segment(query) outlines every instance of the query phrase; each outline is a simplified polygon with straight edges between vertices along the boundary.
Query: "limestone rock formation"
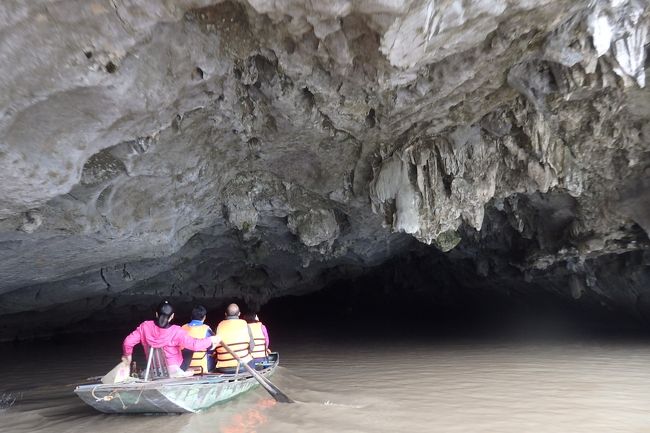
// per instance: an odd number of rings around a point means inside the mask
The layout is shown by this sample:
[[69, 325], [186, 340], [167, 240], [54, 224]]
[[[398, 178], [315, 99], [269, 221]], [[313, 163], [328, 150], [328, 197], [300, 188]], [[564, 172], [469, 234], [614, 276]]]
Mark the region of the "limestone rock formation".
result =
[[[236, 296], [257, 307], [275, 296], [317, 290], [333, 280], [361, 275], [391, 258], [415, 250], [422, 257], [445, 255], [447, 265], [489, 280], [497, 291], [534, 285], [577, 303], [583, 300], [643, 317], [650, 313], [650, 92], [645, 88], [650, 24], [650, 6], [645, 0], [468, 0], [324, 0], [319, 2], [254, 0], [47, 0], [36, 2], [9, 0], [0, 5], [0, 339], [56, 331], [57, 327], [113, 314], [137, 314], [162, 296], [214, 304]], [[29, 324], [20, 318], [24, 311], [35, 311]]]

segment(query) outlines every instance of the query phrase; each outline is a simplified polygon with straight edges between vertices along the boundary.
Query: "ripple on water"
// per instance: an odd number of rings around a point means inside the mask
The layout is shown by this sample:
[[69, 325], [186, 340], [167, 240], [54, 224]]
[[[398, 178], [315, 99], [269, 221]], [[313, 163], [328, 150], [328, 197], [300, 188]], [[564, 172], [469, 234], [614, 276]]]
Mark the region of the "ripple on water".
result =
[[57, 350], [39, 350], [40, 357], [31, 356], [28, 349], [11, 347], [5, 351], [10, 362], [0, 374], [0, 393], [8, 390], [23, 393], [16, 405], [0, 415], [0, 432], [25, 433], [91, 432], [98, 433], [166, 431], [174, 433], [305, 432], [394, 432], [410, 430], [452, 432], [590, 432], [650, 432], [650, 372], [647, 361], [650, 357], [650, 346], [643, 344], [616, 345], [582, 344], [494, 345], [484, 344], [447, 346], [419, 344], [389, 351], [382, 345], [345, 345], [323, 342], [308, 345], [295, 341], [284, 343], [283, 364], [273, 381], [298, 403], [292, 405], [278, 404], [259, 389], [227, 404], [201, 414], [173, 416], [114, 416], [100, 414], [85, 406], [71, 393], [73, 381], [108, 370], [117, 361], [104, 344], [70, 360], [66, 356], [71, 351], [64, 347]]

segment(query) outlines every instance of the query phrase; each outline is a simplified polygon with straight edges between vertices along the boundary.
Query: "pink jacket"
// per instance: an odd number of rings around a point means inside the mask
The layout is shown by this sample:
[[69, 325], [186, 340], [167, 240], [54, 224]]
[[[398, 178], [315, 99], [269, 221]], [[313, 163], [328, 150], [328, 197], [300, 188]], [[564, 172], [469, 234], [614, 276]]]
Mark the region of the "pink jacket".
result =
[[145, 356], [148, 356], [150, 347], [159, 348], [163, 348], [166, 358], [168, 366], [180, 366], [183, 360], [181, 349], [186, 348], [193, 351], [203, 351], [210, 347], [212, 343], [210, 338], [199, 339], [195, 339], [189, 336], [188, 333], [179, 326], [173, 325], [164, 329], [157, 326], [154, 322], [150, 320], [142, 323], [131, 333], [126, 337], [123, 343], [123, 355], [126, 356], [132, 355], [134, 346], [141, 343], [145, 352]]

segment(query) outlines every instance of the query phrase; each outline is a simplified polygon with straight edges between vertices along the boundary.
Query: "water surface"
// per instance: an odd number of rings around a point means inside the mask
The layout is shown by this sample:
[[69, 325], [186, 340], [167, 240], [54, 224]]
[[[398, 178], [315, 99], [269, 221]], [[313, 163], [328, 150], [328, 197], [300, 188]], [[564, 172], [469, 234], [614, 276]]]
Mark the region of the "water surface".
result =
[[0, 393], [10, 391], [19, 397], [14, 407], [0, 413], [0, 433], [69, 433], [164, 432], [176, 433], [303, 432], [390, 432], [415, 431], [460, 432], [650, 432], [650, 346], [647, 342], [575, 341], [533, 343], [480, 341], [459, 343], [419, 340], [397, 347], [378, 338], [361, 343], [311, 335], [276, 343], [282, 357], [281, 368], [272, 380], [298, 403], [291, 405], [276, 404], [263, 390], [256, 390], [223, 406], [196, 415], [130, 416], [100, 414], [87, 407], [72, 394], [73, 382], [108, 371], [119, 359], [119, 340], [108, 339], [80, 346], [69, 343], [45, 343], [0, 346], [3, 353], [3, 367], [0, 373]]

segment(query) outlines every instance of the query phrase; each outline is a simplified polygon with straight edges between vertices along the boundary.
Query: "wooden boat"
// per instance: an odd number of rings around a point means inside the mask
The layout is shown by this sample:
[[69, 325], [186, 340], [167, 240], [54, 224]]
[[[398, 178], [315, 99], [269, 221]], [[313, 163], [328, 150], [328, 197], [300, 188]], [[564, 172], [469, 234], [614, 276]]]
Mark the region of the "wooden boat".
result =
[[[133, 379], [128, 382], [116, 384], [102, 384], [101, 382], [77, 386], [74, 391], [85, 403], [99, 411], [106, 413], [193, 413], [201, 411], [234, 398], [259, 385], [255, 378], [245, 371], [238, 374], [228, 374], [210, 373], [184, 378], [164, 378], [151, 380]], [[269, 355], [269, 361], [259, 373], [267, 378], [273, 374], [279, 363], [279, 356], [276, 352]]]

